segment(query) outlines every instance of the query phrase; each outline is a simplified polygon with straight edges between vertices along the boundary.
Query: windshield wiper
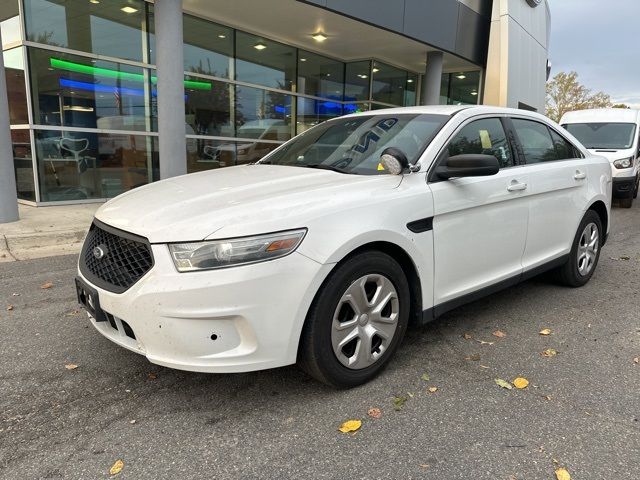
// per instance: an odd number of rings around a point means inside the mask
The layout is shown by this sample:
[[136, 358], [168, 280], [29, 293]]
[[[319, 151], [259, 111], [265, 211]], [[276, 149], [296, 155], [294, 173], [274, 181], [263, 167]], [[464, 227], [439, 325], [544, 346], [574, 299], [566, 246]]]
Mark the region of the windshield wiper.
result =
[[331, 165], [321, 164], [308, 164], [306, 165], [298, 165], [300, 166], [308, 168], [312, 168], [329, 170], [345, 174], [351, 174], [351, 172], [349, 172], [340, 168]]

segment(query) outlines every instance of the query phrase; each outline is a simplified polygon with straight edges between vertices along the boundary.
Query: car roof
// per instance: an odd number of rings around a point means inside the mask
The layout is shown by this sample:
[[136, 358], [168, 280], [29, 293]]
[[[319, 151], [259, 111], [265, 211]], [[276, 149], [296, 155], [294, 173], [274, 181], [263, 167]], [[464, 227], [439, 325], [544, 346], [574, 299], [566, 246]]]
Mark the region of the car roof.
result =
[[562, 116], [561, 123], [605, 122], [638, 123], [640, 118], [640, 110], [634, 109], [608, 108], [606, 109], [592, 109], [567, 112]]

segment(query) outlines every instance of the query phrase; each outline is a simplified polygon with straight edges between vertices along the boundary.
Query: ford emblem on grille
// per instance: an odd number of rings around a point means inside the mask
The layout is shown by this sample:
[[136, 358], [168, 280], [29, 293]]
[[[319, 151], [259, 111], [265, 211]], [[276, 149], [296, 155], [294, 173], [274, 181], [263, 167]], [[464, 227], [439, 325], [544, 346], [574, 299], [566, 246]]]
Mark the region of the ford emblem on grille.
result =
[[107, 253], [107, 247], [104, 245], [99, 245], [93, 249], [93, 255], [95, 258], [99, 260], [103, 258]]

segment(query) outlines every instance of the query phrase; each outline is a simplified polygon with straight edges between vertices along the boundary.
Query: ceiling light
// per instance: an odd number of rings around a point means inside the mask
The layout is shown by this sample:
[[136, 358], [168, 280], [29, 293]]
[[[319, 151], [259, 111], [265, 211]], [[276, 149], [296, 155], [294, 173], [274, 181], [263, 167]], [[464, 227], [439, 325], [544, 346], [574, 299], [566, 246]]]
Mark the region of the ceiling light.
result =
[[363, 79], [366, 79], [367, 77], [368, 76], [364, 74], [360, 74], [357, 76]]
[[100, 2], [100, 0], [89, 0], [90, 3], [95, 4], [99, 4]]
[[330, 77], [331, 75], [332, 74], [328, 73], [327, 72], [326, 77]]
[[126, 6], [121, 8], [121, 10], [125, 13], [130, 14], [134, 13], [138, 11], [139, 10], [130, 6]]
[[472, 96], [477, 96], [478, 94], [479, 93], [474, 91], [472, 92], [471, 93]]
[[219, 38], [223, 39], [227, 37], [226, 36], [225, 34], [219, 34], [218, 37]]
[[260, 51], [265, 49], [268, 47], [262, 43], [257, 43], [259, 44], [254, 45], [254, 48]]
[[308, 60], [305, 58], [300, 58], [301, 63], [302, 62], [306, 62]]
[[373, 73], [375, 73], [379, 72], [379, 69], [374, 67], [372, 70]]
[[462, 73], [461, 73], [455, 77], [461, 80], [466, 79], [466, 75]]
[[407, 83], [412, 83], [415, 81], [413, 79], [409, 79], [408, 78]]
[[324, 34], [322, 32], [318, 32], [318, 33], [312, 35], [312, 38], [318, 42], [322, 42], [326, 40], [328, 37]]

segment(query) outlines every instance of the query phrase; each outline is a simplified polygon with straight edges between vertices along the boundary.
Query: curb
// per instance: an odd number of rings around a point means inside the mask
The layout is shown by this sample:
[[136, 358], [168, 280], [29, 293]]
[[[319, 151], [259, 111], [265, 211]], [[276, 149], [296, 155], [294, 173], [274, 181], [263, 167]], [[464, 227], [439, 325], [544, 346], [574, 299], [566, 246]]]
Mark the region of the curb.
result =
[[19, 235], [6, 235], [0, 236], [0, 261], [24, 260], [49, 256], [79, 253], [86, 233], [86, 229], [78, 229], [76, 230], [70, 230], [54, 232], [42, 232]]

